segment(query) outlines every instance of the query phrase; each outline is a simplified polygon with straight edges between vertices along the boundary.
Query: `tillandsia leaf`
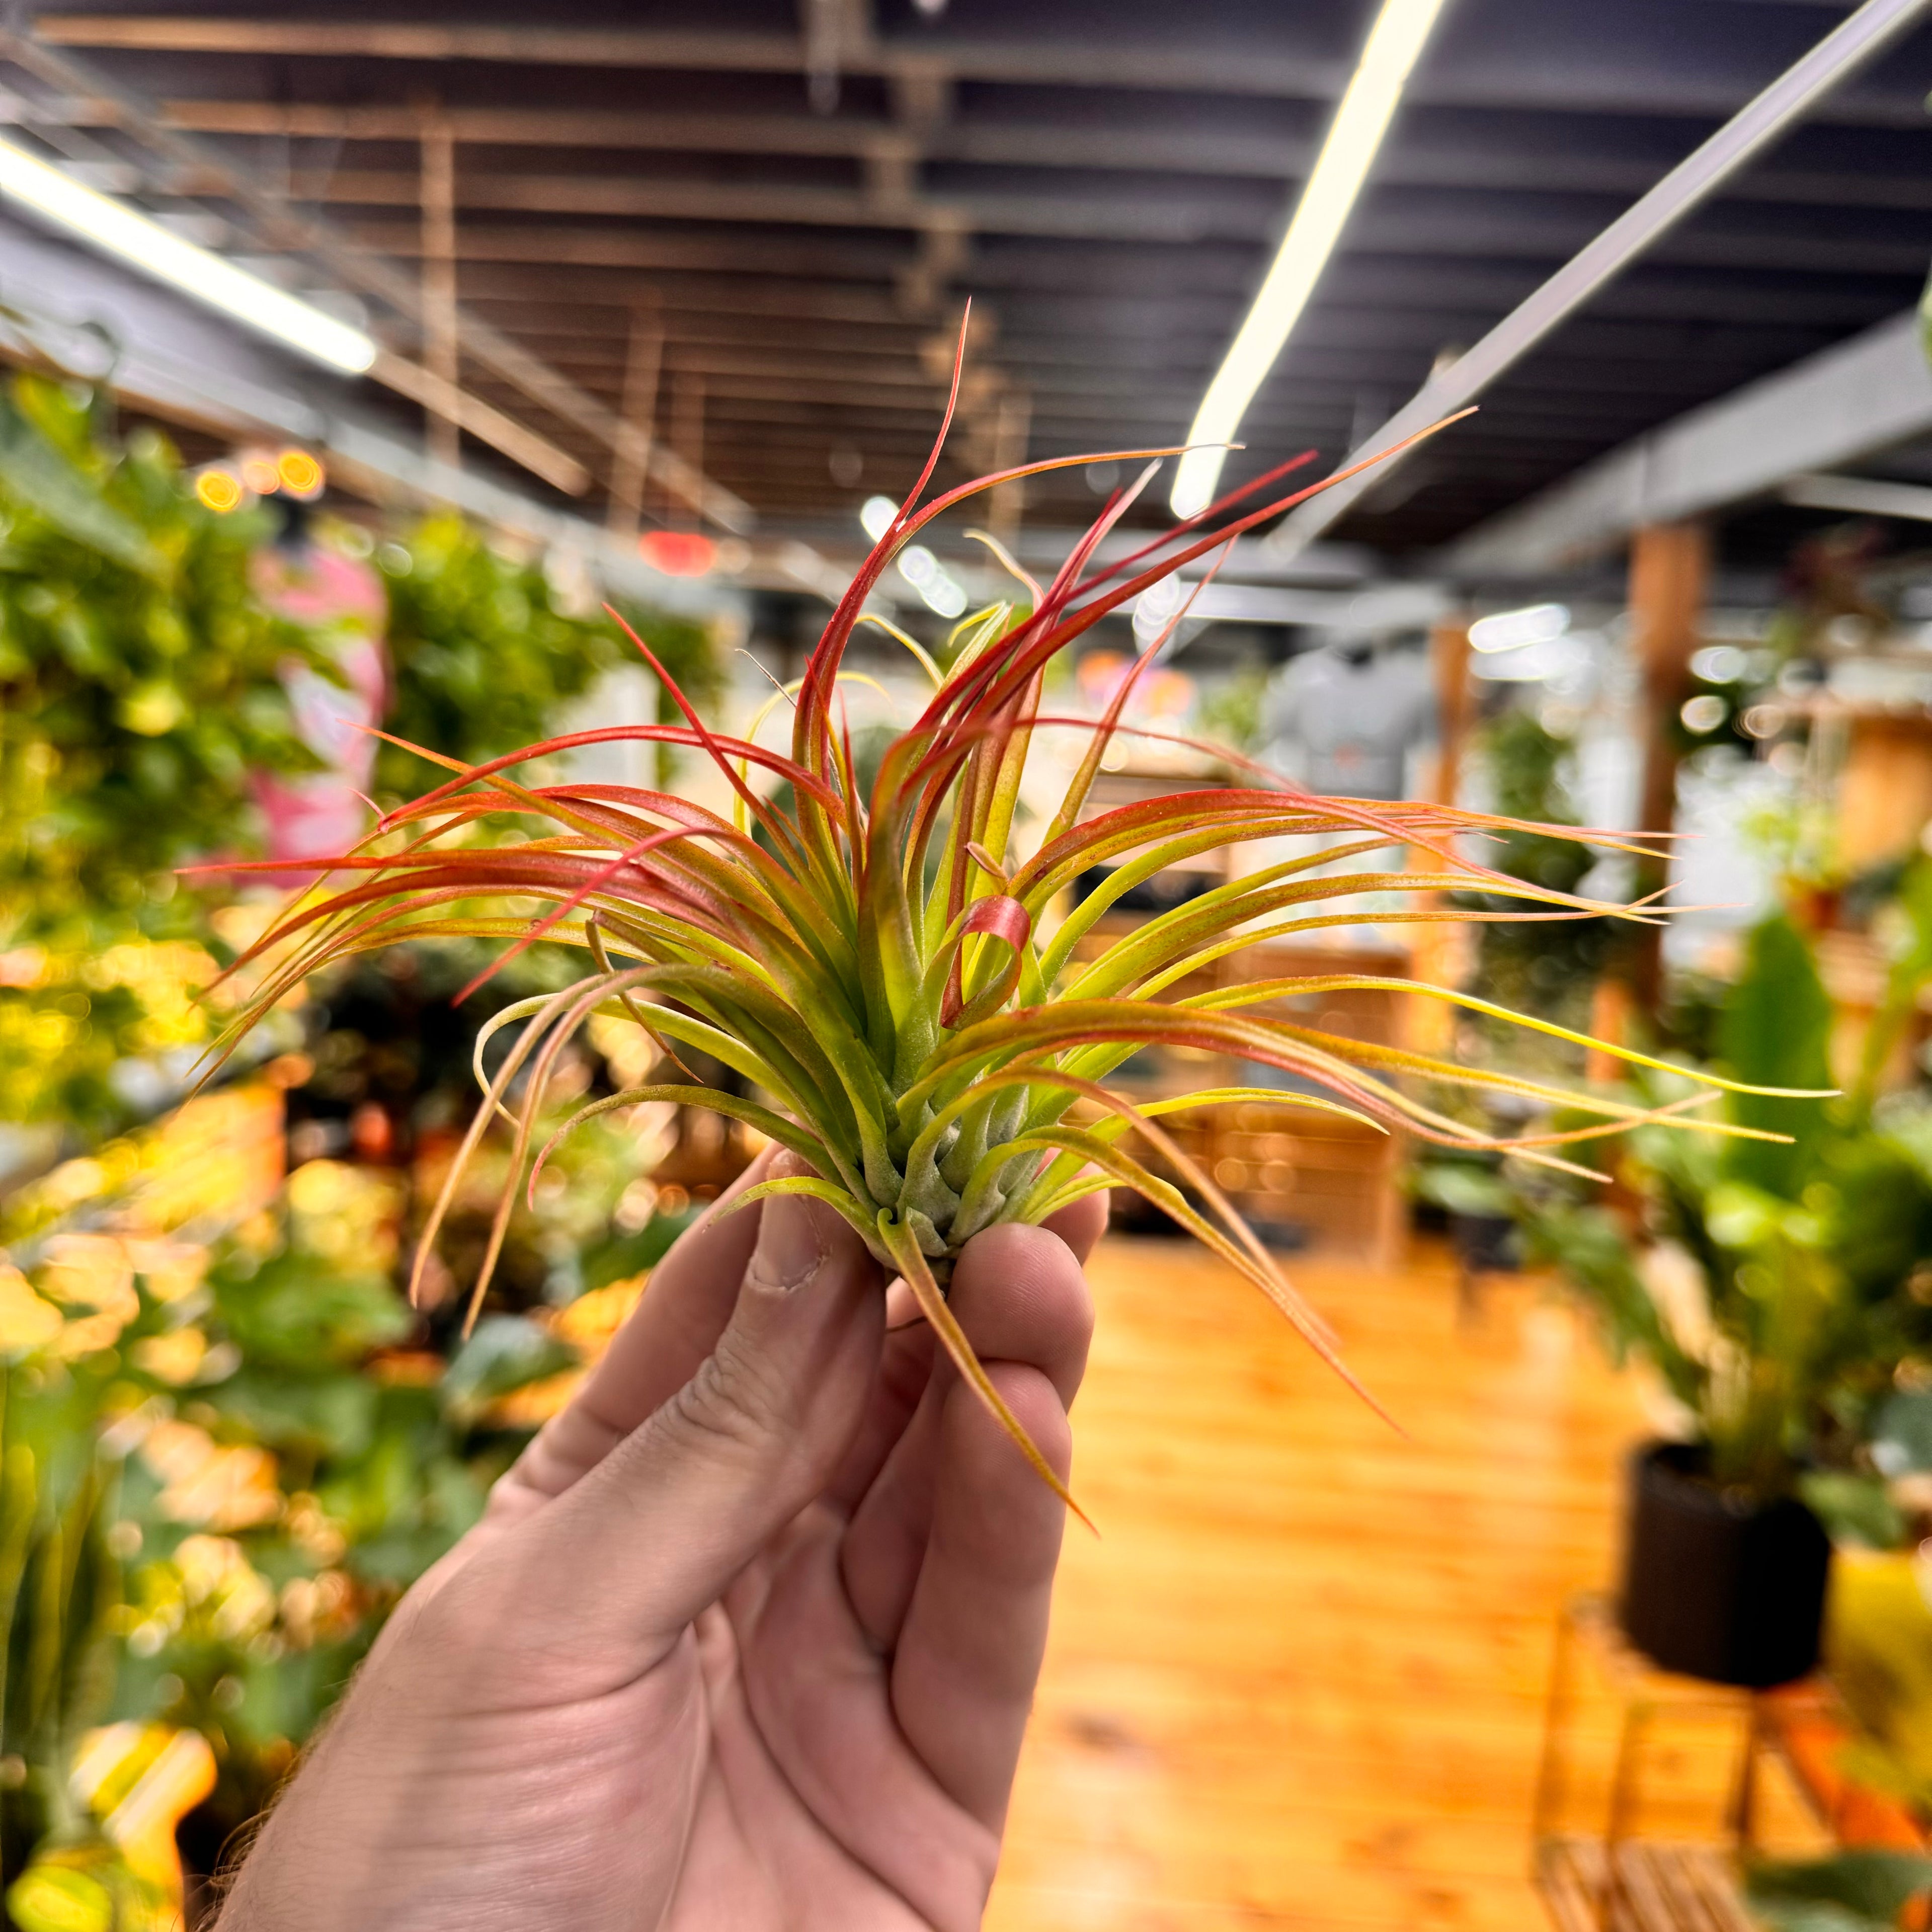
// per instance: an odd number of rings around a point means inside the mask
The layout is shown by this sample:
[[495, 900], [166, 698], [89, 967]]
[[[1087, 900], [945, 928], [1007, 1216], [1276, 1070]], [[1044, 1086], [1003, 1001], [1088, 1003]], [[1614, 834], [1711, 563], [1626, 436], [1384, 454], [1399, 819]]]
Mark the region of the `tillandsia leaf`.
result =
[[[1517, 821], [1426, 801], [1370, 802], [1306, 794], [1235, 754], [1217, 754], [1234, 780], [1106, 809], [1092, 797], [1110, 743], [1198, 744], [1129, 722], [1130, 680], [1096, 722], [1042, 710], [1049, 664], [1101, 620], [1187, 566], [1210, 572], [1235, 538], [1339, 478], [1299, 485], [1300, 456], [1108, 562], [1102, 557], [1167, 450], [1090, 453], [1024, 465], [926, 499], [934, 454], [829, 620], [802, 674], [760, 713], [790, 716], [787, 752], [712, 727], [637, 636], [683, 722], [579, 731], [472, 766], [416, 747], [441, 776], [296, 896], [244, 958], [252, 991], [222, 1050], [306, 975], [331, 961], [405, 940], [452, 934], [580, 946], [591, 970], [562, 991], [512, 1002], [480, 1030], [476, 1066], [484, 1096], [428, 1220], [415, 1281], [486, 1133], [509, 1135], [512, 1171], [471, 1302], [479, 1306], [525, 1168], [532, 1184], [560, 1138], [589, 1118], [650, 1101], [712, 1108], [789, 1149], [813, 1174], [754, 1184], [742, 1202], [795, 1193], [833, 1207], [906, 1285], [962, 1376], [1059, 1495], [1066, 1492], [978, 1364], [944, 1297], [964, 1243], [998, 1222], [1036, 1222], [1102, 1186], [1140, 1190], [1262, 1289], [1344, 1375], [1335, 1340], [1231, 1204], [1158, 1122], [1187, 1108], [1290, 1106], [1588, 1175], [1562, 1149], [1644, 1124], [1752, 1136], [1749, 1124], [1694, 1116], [1700, 1100], [1767, 1091], [1694, 1072], [1690, 1094], [1654, 1107], [1308, 1025], [1294, 1002], [1346, 992], [1418, 993], [1573, 1042], [1582, 1035], [1472, 995], [1372, 975], [1324, 973], [1197, 987], [1262, 942], [1368, 921], [1658, 916], [1647, 902], [1620, 906], [1525, 884], [1484, 862], [1489, 842], [1534, 831], [1654, 857], [1655, 842]], [[966, 614], [952, 632], [950, 668], [866, 604], [895, 555], [938, 514], [1003, 482], [1123, 455], [1145, 466], [1043, 582], [983, 538], [1025, 596]], [[886, 747], [868, 790], [861, 787], [845, 703], [868, 681], [842, 662], [862, 623], [897, 637], [934, 685], [924, 710]], [[699, 752], [730, 800], [730, 816], [650, 788], [549, 781], [530, 765], [583, 747], [632, 742]], [[628, 1019], [680, 1075], [553, 1112], [550, 1095], [566, 1047], [593, 1014]], [[1118, 936], [1104, 922], [1127, 892], [1161, 871], [1257, 840], [1305, 843]], [[1280, 1070], [1280, 1085], [1242, 1088], [1216, 1075], [1198, 1091], [1137, 1105], [1107, 1083], [1132, 1054], [1172, 1047]], [[1086, 734], [1054, 808], [1024, 826], [1017, 801], [1048, 729]], [[1454, 1085], [1511, 1097], [1533, 1114], [1520, 1134], [1486, 1134], [1432, 1104], [1431, 1094]], [[743, 1084], [736, 1094], [692, 1076], [678, 1052], [710, 1055]], [[1418, 896], [1408, 911], [1364, 910], [1366, 893]], [[1449, 891], [1486, 895], [1480, 911], [1440, 902]], [[1660, 1064], [1632, 1048], [1610, 1048], [1635, 1068]], [[493, 1072], [484, 1050], [515, 1030]], [[311, 859], [278, 868], [314, 877]]]
[[1020, 1449], [1034, 1471], [1090, 1530], [1095, 1526], [1000, 1395], [946, 1302], [927, 1258], [908, 1227], [882, 1209], [878, 1222], [880, 1237], [916, 1303], [962, 1378]]

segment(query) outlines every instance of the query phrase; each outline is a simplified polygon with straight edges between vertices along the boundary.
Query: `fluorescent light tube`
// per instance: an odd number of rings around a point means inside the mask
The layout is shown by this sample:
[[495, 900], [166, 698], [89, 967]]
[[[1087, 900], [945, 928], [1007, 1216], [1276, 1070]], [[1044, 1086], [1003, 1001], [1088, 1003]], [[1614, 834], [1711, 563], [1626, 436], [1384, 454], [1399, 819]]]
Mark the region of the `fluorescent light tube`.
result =
[[[1276, 360], [1314, 290], [1366, 178], [1409, 76], [1445, 0], [1384, 0], [1276, 256], [1226, 357], [1205, 392], [1186, 440], [1190, 444], [1221, 446], [1233, 440], [1246, 410]], [[1196, 514], [1213, 500], [1226, 452], [1220, 446], [1194, 448], [1180, 460], [1170, 500], [1178, 516]]]
[[369, 336], [170, 230], [127, 203], [99, 193], [8, 141], [0, 140], [0, 192], [160, 280], [328, 367], [350, 375], [367, 372], [377, 359], [377, 345]]
[[1490, 614], [1470, 625], [1468, 639], [1472, 649], [1480, 654], [1507, 651], [1552, 640], [1563, 634], [1569, 628], [1570, 613], [1567, 607], [1555, 603], [1547, 603]]

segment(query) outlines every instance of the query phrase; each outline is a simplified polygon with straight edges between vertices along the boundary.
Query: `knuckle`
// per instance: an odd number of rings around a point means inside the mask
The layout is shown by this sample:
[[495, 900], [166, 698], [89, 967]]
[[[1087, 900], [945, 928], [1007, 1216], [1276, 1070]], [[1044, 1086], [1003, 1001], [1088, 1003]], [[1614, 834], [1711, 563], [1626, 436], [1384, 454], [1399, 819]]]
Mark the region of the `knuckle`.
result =
[[1070, 1420], [1050, 1379], [1041, 1371], [1013, 1364], [992, 1378], [1010, 1408], [1049, 1464], [1064, 1476], [1072, 1461], [1072, 1438]]
[[728, 1329], [712, 1353], [659, 1413], [668, 1432], [716, 1448], [755, 1449], [788, 1430], [794, 1419], [782, 1382]]

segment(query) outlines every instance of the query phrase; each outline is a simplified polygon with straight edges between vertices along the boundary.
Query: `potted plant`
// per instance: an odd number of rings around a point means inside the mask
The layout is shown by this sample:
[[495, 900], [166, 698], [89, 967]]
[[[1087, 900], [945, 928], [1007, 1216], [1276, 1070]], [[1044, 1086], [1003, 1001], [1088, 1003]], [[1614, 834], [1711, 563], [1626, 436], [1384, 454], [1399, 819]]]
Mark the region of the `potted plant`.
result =
[[[1817, 1510], [1856, 1502], [1859, 1452], [1870, 1414], [1892, 1390], [1895, 1370], [1932, 1342], [1932, 1312], [1915, 1295], [1916, 1270], [1932, 1246], [1932, 1174], [1898, 1118], [1877, 1104], [1864, 1082], [1836, 1105], [1734, 1092], [1727, 1100], [1732, 1124], [1774, 1138], [1711, 1140], [1636, 1130], [1622, 1149], [1618, 1174], [1636, 1203], [1634, 1220], [1518, 1177], [1517, 1214], [1533, 1254], [1555, 1262], [1595, 1310], [1615, 1354], [1641, 1356], [1657, 1372], [1678, 1413], [1681, 1439], [1648, 1444], [1634, 1457], [1621, 1607], [1626, 1633], [1660, 1665], [1723, 1682], [1764, 1686], [1801, 1676], [1816, 1663], [1831, 1545]], [[1742, 972], [1718, 1018], [1716, 1049], [1727, 1072], [1752, 1084], [1816, 1088], [1826, 1084], [1832, 1010], [1804, 938], [1780, 916], [1750, 934]], [[1898, 972], [1923, 977], [1918, 952], [1908, 946]]]
[[[1575, 742], [1521, 704], [1511, 704], [1484, 723], [1472, 748], [1494, 810], [1520, 824], [1493, 842], [1488, 856], [1498, 872], [1535, 886], [1569, 894], [1579, 892], [1598, 855], [1564, 830], [1580, 824], [1568, 776], [1576, 755]], [[1527, 920], [1504, 916], [1516, 908], [1504, 898], [1479, 891], [1457, 895], [1460, 908], [1490, 915], [1477, 928], [1472, 982], [1502, 1005], [1579, 1029], [1586, 1024], [1594, 988], [1610, 951], [1615, 928], [1606, 920]], [[1552, 1071], [1580, 1070], [1583, 1055], [1573, 1040], [1545, 1036], [1535, 1042]], [[1472, 1018], [1468, 1024], [1495, 1042], [1502, 1036], [1498, 1027]], [[1527, 1040], [1511, 1046], [1519, 1064]]]

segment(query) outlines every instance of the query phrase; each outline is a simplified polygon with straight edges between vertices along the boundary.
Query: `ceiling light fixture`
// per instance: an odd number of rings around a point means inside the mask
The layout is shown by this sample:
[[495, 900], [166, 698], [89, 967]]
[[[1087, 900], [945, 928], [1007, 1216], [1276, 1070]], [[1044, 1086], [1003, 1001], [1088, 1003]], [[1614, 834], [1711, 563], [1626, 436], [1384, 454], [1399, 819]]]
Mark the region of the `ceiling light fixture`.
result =
[[1468, 628], [1468, 641], [1472, 649], [1480, 653], [1492, 653], [1543, 642], [1562, 635], [1569, 628], [1570, 613], [1567, 607], [1555, 603], [1546, 603], [1493, 614], [1474, 621]]
[[126, 202], [98, 192], [10, 142], [0, 139], [0, 192], [159, 280], [325, 365], [346, 374], [362, 374], [375, 364], [379, 350], [373, 338], [172, 231]]
[[1384, 0], [1277, 254], [1221, 366], [1208, 387], [1186, 440], [1194, 448], [1180, 461], [1170, 500], [1176, 514], [1196, 515], [1213, 500], [1226, 451], [1252, 398], [1276, 361], [1311, 296], [1356, 200], [1412, 70], [1445, 0]]

